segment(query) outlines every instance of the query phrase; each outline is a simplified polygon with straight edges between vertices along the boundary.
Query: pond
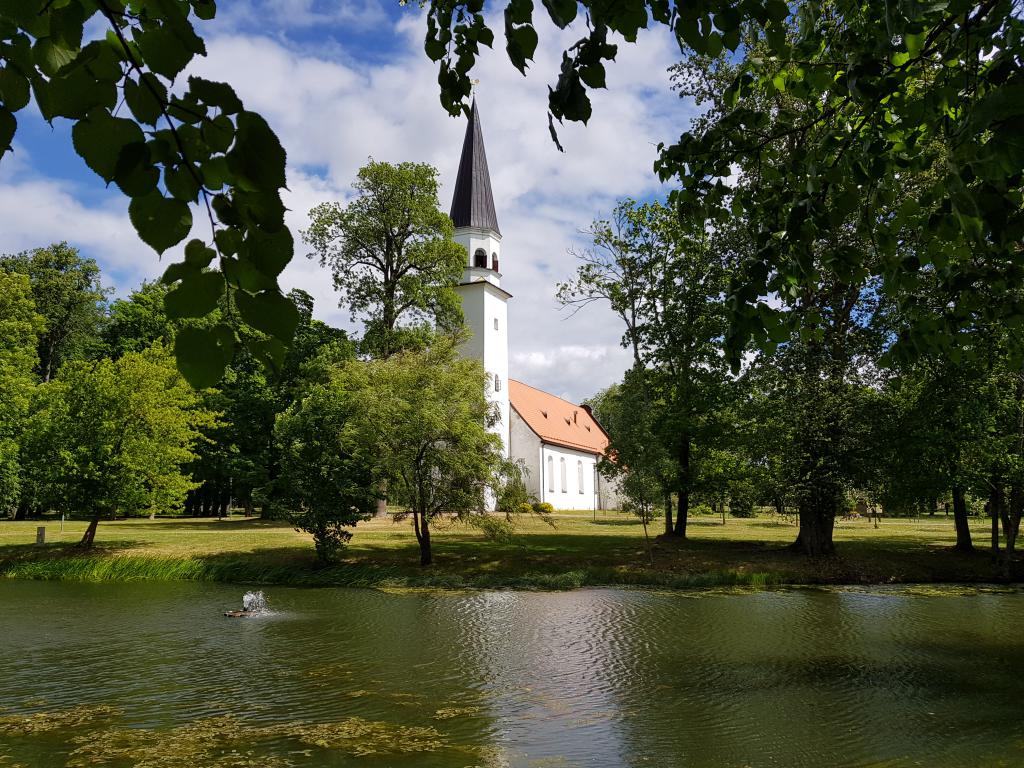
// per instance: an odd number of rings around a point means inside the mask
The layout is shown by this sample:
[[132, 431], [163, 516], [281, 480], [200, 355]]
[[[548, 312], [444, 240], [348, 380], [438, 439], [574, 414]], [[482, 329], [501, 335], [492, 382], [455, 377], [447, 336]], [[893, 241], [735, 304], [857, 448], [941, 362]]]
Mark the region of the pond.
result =
[[1012, 592], [801, 590], [732, 594], [591, 590], [557, 593], [388, 593], [367, 590], [267, 588], [272, 614], [231, 620], [222, 611], [240, 607], [243, 588], [221, 585], [0, 582], [0, 766], [142, 766], [148, 768], [267, 766], [565, 767], [574, 766], [815, 766], [1024, 766], [1024, 594]]

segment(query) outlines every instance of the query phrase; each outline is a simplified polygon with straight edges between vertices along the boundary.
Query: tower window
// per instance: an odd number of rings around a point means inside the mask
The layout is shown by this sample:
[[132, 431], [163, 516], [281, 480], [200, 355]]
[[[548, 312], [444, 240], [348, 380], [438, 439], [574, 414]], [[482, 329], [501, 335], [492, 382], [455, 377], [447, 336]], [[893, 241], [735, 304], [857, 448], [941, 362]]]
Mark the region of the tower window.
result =
[[549, 492], [554, 492], [555, 488], [553, 461], [553, 457], [549, 455], [547, 458], [548, 489]]
[[494, 318], [493, 323], [494, 329], [497, 330], [499, 329], [499, 322], [498, 318]]
[[578, 481], [579, 493], [582, 494], [585, 492], [584, 483], [584, 473], [583, 462], [580, 460], [578, 460]]
[[502, 387], [501, 377], [496, 374], [494, 376], [494, 392], [500, 392]]
[[567, 492], [567, 470], [566, 461], [563, 456], [560, 460], [560, 468], [561, 490], [562, 494]]
[[492, 270], [498, 273], [499, 269], [499, 261], [498, 256], [495, 251], [492, 255]]
[[481, 268], [487, 268], [487, 256], [486, 252], [482, 249], [476, 249], [474, 256], [474, 267]]

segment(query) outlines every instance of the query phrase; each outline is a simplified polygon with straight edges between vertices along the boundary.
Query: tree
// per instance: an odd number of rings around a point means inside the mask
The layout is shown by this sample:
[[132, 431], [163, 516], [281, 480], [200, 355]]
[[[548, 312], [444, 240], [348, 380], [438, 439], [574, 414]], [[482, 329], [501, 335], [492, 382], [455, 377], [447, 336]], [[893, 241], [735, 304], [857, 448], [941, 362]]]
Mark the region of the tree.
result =
[[0, 268], [8, 272], [21, 273], [29, 278], [36, 310], [45, 319], [45, 326], [38, 339], [38, 375], [43, 382], [50, 381], [66, 361], [91, 358], [100, 351], [100, 334], [103, 326], [106, 292], [101, 285], [99, 268], [94, 260], [82, 258], [76, 249], [64, 242], [13, 255], [0, 256]]
[[284, 506], [288, 518], [297, 529], [312, 534], [318, 559], [325, 563], [335, 560], [341, 548], [353, 535], [346, 529], [369, 517], [375, 506], [369, 457], [364, 453], [355, 453], [344, 439], [354, 405], [346, 389], [345, 377], [337, 371], [327, 384], [318, 384], [277, 418], [274, 434], [280, 457], [280, 473], [274, 482], [272, 493], [275, 503]]
[[420, 564], [426, 566], [432, 563], [431, 524], [445, 514], [459, 518], [483, 512], [485, 490], [498, 484], [495, 476], [502, 459], [500, 438], [487, 428], [498, 418], [486, 398], [486, 376], [479, 361], [459, 359], [453, 340], [439, 339], [427, 350], [396, 353], [387, 359], [351, 363], [342, 370], [342, 383], [351, 396], [352, 412], [344, 433], [355, 456], [371, 462], [377, 496], [385, 487], [390, 501], [403, 505], [411, 516], [420, 550]]
[[0, 516], [17, 504], [20, 497], [21, 471], [19, 456], [19, 443], [35, 380], [33, 369], [37, 362], [36, 348], [38, 335], [43, 329], [43, 318], [36, 313], [28, 276], [0, 271]]
[[[681, 216], [699, 225], [724, 223], [740, 212], [757, 215], [754, 250], [730, 287], [728, 351], [735, 367], [749, 339], [764, 341], [781, 320], [764, 297], [861, 272], [881, 278], [878, 290], [897, 300], [922, 266], [934, 265], [948, 300], [942, 313], [920, 312], [901, 336], [899, 353], [912, 354], [921, 347], [943, 350], [960, 343], [976, 312], [995, 322], [1021, 314], [1013, 291], [989, 286], [1015, 286], [1023, 277], [1018, 255], [1024, 234], [1024, 209], [1020, 204], [1024, 174], [1024, 101], [1021, 97], [1024, 38], [1020, 0], [863, 3], [858, 0], [786, 2], [782, 0], [609, 3], [585, 0], [545, 3], [546, 14], [563, 29], [583, 10], [587, 33], [563, 54], [558, 82], [549, 90], [549, 124], [556, 143], [554, 120], [588, 121], [592, 112], [588, 89], [605, 87], [605, 64], [616, 56], [615, 36], [635, 43], [639, 28], [668, 25], [687, 56], [717, 58], [727, 49], [735, 67], [711, 121], [692, 126], [673, 146], [662, 146], [656, 172], [681, 186], [672, 199]], [[440, 101], [453, 114], [468, 110], [472, 71], [481, 46], [494, 43], [483, 5], [456, 0], [430, 0], [427, 17], [426, 54], [439, 64]], [[512, 0], [504, 11], [506, 50], [511, 61], [524, 75], [538, 43], [531, 0]], [[835, 220], [854, 217], [872, 252], [845, 252], [812, 270], [807, 261], [830, 239]], [[937, 166], [942, 170], [919, 195], [906, 196], [906, 177]], [[759, 181], [739, 191], [725, 182], [738, 168]], [[924, 235], [909, 249], [900, 233], [909, 230]]]
[[711, 448], [721, 431], [719, 415], [729, 384], [720, 342], [726, 328], [721, 297], [725, 288], [728, 263], [719, 243], [702, 230], [685, 229], [671, 210], [658, 203], [640, 205], [627, 199], [617, 206], [612, 221], [596, 221], [591, 230], [596, 248], [583, 254], [575, 280], [559, 286], [559, 298], [564, 304], [581, 305], [605, 299], [627, 325], [622, 344], [631, 348], [634, 360], [630, 388], [637, 388], [636, 407], [654, 411], [650, 434], [674, 463], [673, 484], [679, 503], [672, 534], [685, 538], [691, 496], [699, 484], [699, 451]]
[[102, 336], [109, 357], [117, 358], [129, 352], [140, 352], [158, 341], [168, 348], [174, 343], [174, 325], [167, 316], [164, 303], [169, 288], [159, 282], [145, 282], [126, 299], [117, 299], [110, 305]]
[[425, 341], [423, 324], [429, 322], [444, 330], [453, 330], [462, 324], [461, 303], [455, 290], [466, 258], [465, 249], [452, 239], [454, 229], [450, 218], [439, 208], [437, 170], [426, 164], [405, 162], [397, 165], [371, 161], [359, 171], [354, 187], [358, 195], [349, 204], [323, 203], [310, 210], [311, 226], [302, 236], [311, 249], [309, 256], [332, 269], [335, 287], [342, 293], [341, 306], [350, 308], [353, 319], [361, 318], [365, 325], [364, 348], [375, 356], [386, 356], [410, 344], [421, 347]]
[[[60, 118], [71, 121], [72, 147], [92, 170], [131, 199], [127, 214], [141, 239], [160, 254], [186, 239], [193, 223], [191, 205], [198, 205], [210, 221], [208, 240], [192, 239], [185, 250], [185, 261], [169, 266], [164, 279], [175, 287], [173, 304], [177, 317], [206, 317], [230, 287], [237, 292], [238, 317], [276, 342], [255, 347], [259, 358], [279, 362], [296, 323], [295, 309], [281, 293], [276, 279], [292, 257], [293, 241], [285, 225], [280, 191], [285, 185], [285, 151], [262, 116], [245, 108], [230, 85], [191, 76], [184, 93], [174, 93], [175, 81], [195, 57], [207, 52], [190, 19], [211, 20], [216, 12], [215, 0], [174, 0], [140, 3], [127, 0], [17, 0], [0, 6], [0, 162], [12, 150], [18, 114], [32, 103], [48, 123]], [[219, 379], [238, 340], [231, 321], [192, 328], [176, 338], [175, 353], [184, 375], [196, 386], [210, 386]], [[218, 272], [204, 271], [217, 259]]]
[[202, 408], [199, 396], [180, 376], [166, 352], [159, 345], [139, 353], [128, 353], [116, 361], [77, 362], [66, 365], [55, 380], [39, 388], [39, 397], [30, 428], [29, 444], [43, 501], [62, 511], [82, 513], [91, 521], [80, 543], [91, 548], [101, 517], [172, 509], [180, 505], [193, 482], [182, 471], [182, 465], [194, 457], [193, 447], [200, 438], [200, 428], [211, 423], [214, 415]]

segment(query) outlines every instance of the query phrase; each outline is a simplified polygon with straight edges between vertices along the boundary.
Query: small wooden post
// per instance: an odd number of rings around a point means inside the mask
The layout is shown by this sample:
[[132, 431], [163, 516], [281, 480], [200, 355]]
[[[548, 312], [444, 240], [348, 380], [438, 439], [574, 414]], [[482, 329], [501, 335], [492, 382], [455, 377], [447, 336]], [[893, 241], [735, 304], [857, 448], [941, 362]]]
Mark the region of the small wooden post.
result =
[[45, 528], [46, 527], [42, 526], [37, 527], [36, 540], [36, 545], [43, 545], [45, 542]]

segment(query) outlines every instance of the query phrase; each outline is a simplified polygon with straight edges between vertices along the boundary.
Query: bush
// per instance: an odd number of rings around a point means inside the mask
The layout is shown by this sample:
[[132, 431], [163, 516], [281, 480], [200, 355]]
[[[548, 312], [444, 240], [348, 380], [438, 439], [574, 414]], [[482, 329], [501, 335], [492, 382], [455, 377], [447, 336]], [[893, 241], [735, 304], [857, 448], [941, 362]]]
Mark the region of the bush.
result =
[[690, 508], [690, 515], [710, 515], [715, 514], [710, 506], [702, 503], [703, 504], [698, 504]]
[[510, 543], [513, 537], [514, 527], [512, 523], [501, 517], [489, 515], [471, 515], [469, 519], [472, 525], [480, 530], [488, 540], [504, 544]]
[[535, 502], [532, 506], [532, 511], [537, 514], [542, 515], [548, 515], [553, 514], [555, 510], [552, 504], [545, 502]]
[[516, 508], [516, 513], [522, 515], [528, 515], [534, 513], [534, 506], [527, 502], [521, 502]]

